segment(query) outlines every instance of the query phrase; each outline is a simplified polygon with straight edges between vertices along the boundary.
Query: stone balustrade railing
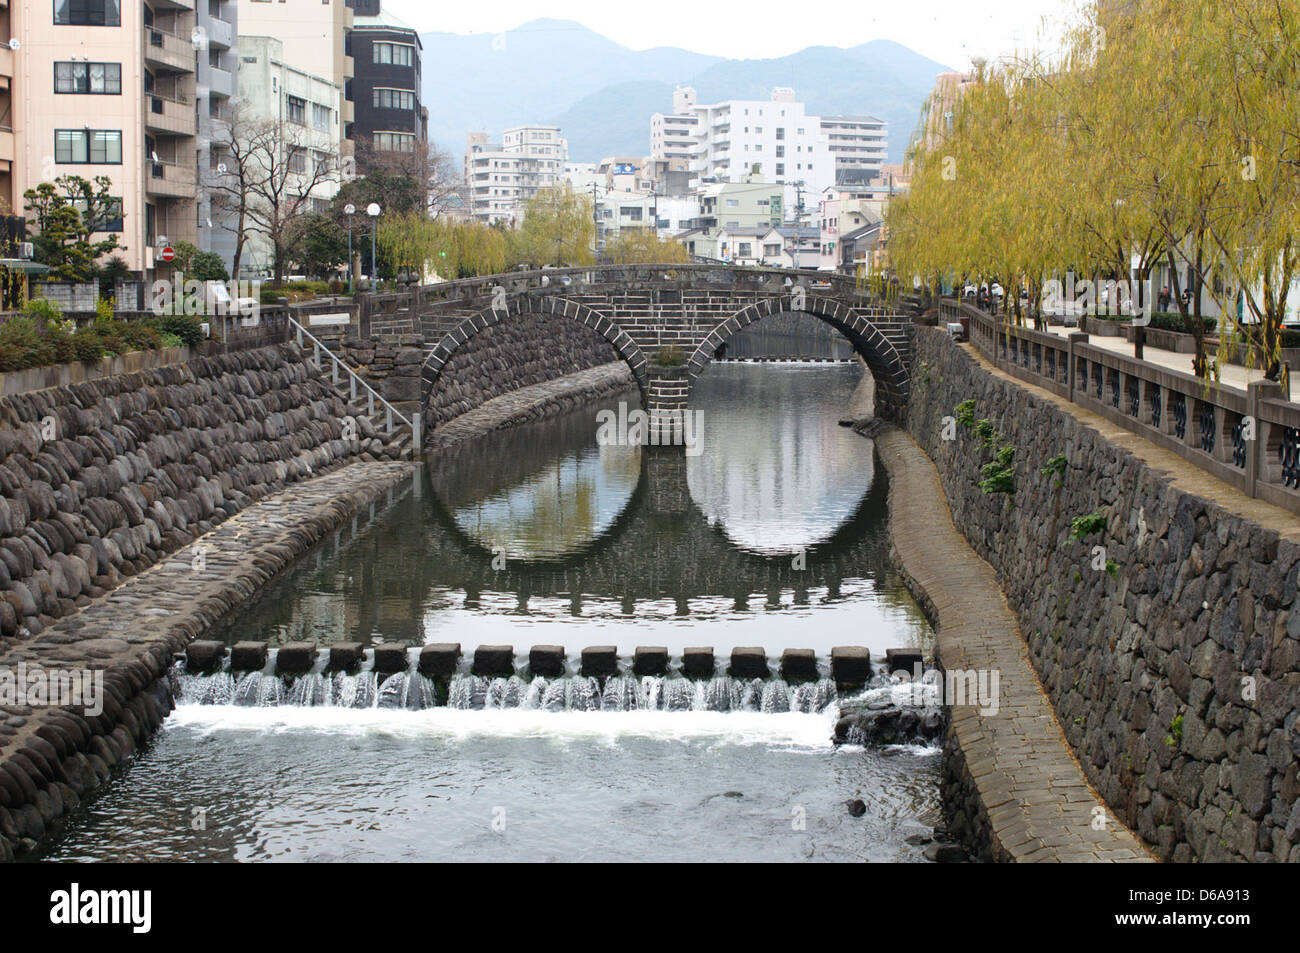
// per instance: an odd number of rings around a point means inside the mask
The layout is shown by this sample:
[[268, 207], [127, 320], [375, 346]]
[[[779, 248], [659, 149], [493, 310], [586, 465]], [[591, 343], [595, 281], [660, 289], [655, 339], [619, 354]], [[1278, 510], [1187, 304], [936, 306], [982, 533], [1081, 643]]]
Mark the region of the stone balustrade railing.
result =
[[940, 321], [967, 324], [971, 343], [999, 369], [1078, 404], [1180, 456], [1246, 494], [1300, 514], [1300, 405], [1287, 401], [1281, 385], [1271, 381], [1252, 381], [1244, 392], [1089, 344], [1089, 334], [1078, 332], [1063, 336], [1010, 325], [954, 298], [940, 300]]

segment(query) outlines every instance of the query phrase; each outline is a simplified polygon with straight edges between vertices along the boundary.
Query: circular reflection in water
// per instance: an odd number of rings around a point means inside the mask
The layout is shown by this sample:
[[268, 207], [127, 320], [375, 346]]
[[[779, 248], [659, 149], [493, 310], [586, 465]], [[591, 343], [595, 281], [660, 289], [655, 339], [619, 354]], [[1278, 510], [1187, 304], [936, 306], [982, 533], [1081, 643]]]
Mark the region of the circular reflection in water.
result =
[[863, 438], [836, 423], [863, 374], [857, 365], [795, 364], [763, 365], [757, 374], [754, 365], [717, 364], [709, 367], [693, 386], [691, 408], [700, 408], [702, 452], [688, 460], [687, 477], [691, 497], [710, 523], [721, 528], [732, 545], [759, 554], [790, 554], [826, 542], [855, 514], [874, 479], [872, 455], [863, 451]]
[[[641, 447], [596, 445], [597, 426], [594, 408], [583, 408], [568, 414], [484, 438], [461, 452], [445, 455], [431, 471], [432, 488], [459, 530], [475, 544], [509, 559], [543, 563], [575, 556], [606, 534], [628, 505], [636, 489], [641, 474]], [[637, 396], [634, 391], [623, 398], [636, 406]]]

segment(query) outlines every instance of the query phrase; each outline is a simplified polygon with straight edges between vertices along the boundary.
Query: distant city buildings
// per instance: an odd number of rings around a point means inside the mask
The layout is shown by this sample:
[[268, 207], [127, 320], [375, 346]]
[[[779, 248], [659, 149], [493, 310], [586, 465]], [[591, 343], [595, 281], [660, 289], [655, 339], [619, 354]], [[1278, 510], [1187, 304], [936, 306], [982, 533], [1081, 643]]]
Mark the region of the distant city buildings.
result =
[[465, 158], [465, 177], [473, 219], [490, 224], [498, 223], [518, 224], [525, 204], [541, 190], [564, 182], [568, 160], [568, 147], [559, 127], [546, 125], [527, 125], [507, 129], [499, 143], [489, 141], [486, 133], [470, 133]]
[[715, 182], [740, 182], [752, 174], [783, 187], [787, 206], [797, 210], [804, 195], [816, 195], [839, 182], [867, 184], [879, 174], [887, 158], [887, 129], [884, 121], [868, 116], [821, 117], [809, 114], [790, 87], [773, 88], [770, 100], [729, 100], [713, 104], [698, 104], [695, 89], [683, 86], [674, 92], [673, 113], [655, 113], [650, 120], [651, 156], [656, 159], [675, 159], [689, 163], [690, 175], [698, 187]]

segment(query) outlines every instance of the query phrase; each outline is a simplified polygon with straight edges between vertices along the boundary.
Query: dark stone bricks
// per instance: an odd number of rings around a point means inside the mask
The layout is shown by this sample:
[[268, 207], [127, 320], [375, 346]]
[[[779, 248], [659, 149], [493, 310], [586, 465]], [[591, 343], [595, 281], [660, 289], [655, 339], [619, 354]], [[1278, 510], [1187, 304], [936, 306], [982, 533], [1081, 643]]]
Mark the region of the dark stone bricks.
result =
[[315, 642], [293, 642], [282, 645], [278, 650], [276, 656], [276, 671], [282, 674], [302, 674], [310, 671], [317, 659], [317, 648]]
[[592, 676], [608, 676], [618, 674], [618, 663], [617, 648], [613, 646], [594, 646], [583, 649], [581, 655], [581, 671], [583, 675]]
[[689, 677], [703, 679], [713, 678], [715, 671], [715, 655], [712, 647], [689, 647], [683, 650], [682, 659], [682, 672]]
[[638, 646], [635, 650], [633, 660], [633, 674], [640, 676], [661, 676], [666, 674], [668, 669], [669, 654], [666, 647], [658, 646]]
[[565, 671], [565, 647], [553, 645], [536, 645], [531, 648], [529, 656], [529, 669], [533, 676], [554, 677], [562, 675]]
[[330, 645], [329, 664], [329, 669], [333, 671], [354, 671], [360, 667], [364, 658], [364, 646], [357, 642], [343, 642]]
[[885, 650], [886, 670], [889, 674], [899, 671], [912, 675], [918, 666], [923, 666], [923, 654], [918, 650], [907, 648], [893, 648]]
[[514, 651], [512, 646], [501, 646], [481, 645], [475, 649], [472, 667], [473, 674], [483, 676], [496, 676], [507, 677], [514, 674]]
[[840, 646], [832, 648], [831, 659], [832, 676], [837, 683], [845, 685], [861, 685], [871, 680], [872, 672], [869, 652], [865, 647], [855, 646]]
[[737, 647], [732, 650], [730, 658], [730, 675], [739, 678], [765, 678], [770, 675], [765, 650], [761, 647]]
[[422, 648], [419, 655], [418, 667], [420, 672], [426, 676], [449, 676], [455, 673], [462, 653], [460, 643], [431, 643]]
[[407, 646], [399, 643], [383, 643], [373, 647], [374, 667], [375, 672], [382, 675], [389, 675], [408, 671], [409, 666], [409, 656]]
[[260, 671], [266, 666], [268, 657], [268, 646], [266, 642], [254, 641], [239, 641], [231, 648], [231, 670], [236, 671]]
[[815, 681], [819, 678], [819, 674], [816, 657], [814, 651], [810, 649], [787, 649], [782, 653], [781, 662], [781, 674], [783, 679], [791, 683]]
[[193, 674], [202, 674], [214, 672], [220, 668], [226, 652], [226, 645], [220, 642], [208, 640], [191, 642], [186, 651], [186, 670]]

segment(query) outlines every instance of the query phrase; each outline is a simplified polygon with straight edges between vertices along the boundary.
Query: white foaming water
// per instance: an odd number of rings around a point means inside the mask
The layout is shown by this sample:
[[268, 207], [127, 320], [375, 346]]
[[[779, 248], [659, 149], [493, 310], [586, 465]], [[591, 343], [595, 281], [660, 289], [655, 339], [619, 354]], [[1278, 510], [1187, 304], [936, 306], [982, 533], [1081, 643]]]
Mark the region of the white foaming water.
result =
[[257, 706], [181, 704], [164, 724], [208, 734], [223, 731], [282, 732], [305, 731], [336, 735], [381, 735], [404, 739], [429, 738], [460, 740], [480, 736], [549, 739], [560, 743], [590, 741], [617, 743], [620, 738], [651, 738], [659, 740], [702, 740], [731, 745], [767, 745], [799, 749], [829, 749], [838, 709], [834, 704], [821, 713], [786, 712], [777, 714], [749, 711], [549, 711], [516, 707], [474, 710], [439, 707], [420, 710], [289, 706]]

